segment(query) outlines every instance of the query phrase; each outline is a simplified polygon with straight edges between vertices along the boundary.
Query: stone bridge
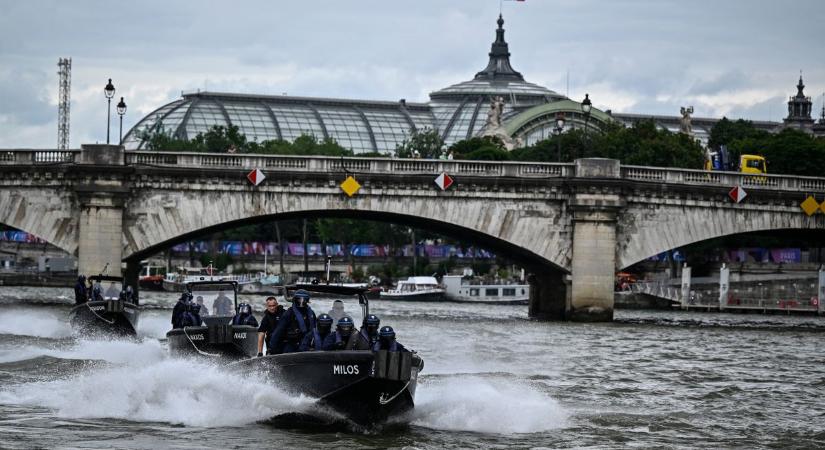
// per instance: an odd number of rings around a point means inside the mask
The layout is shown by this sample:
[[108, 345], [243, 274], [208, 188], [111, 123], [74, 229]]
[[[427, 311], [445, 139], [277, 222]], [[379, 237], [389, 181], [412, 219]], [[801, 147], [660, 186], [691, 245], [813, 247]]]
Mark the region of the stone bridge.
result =
[[[136, 279], [140, 259], [198, 235], [256, 222], [301, 217], [343, 217], [381, 220], [418, 226], [480, 243], [521, 263], [530, 273], [531, 290], [530, 315], [536, 318], [609, 321], [612, 317], [614, 272], [666, 250], [721, 236], [763, 230], [825, 228], [825, 217], [820, 211], [809, 216], [799, 206], [809, 195], [825, 201], [825, 179], [623, 166], [616, 160], [582, 159], [571, 164], [249, 155], [128, 151], [116, 146], [88, 145], [79, 150], [0, 150], [0, 223], [32, 233], [79, 257], [80, 273], [98, 273], [107, 263], [112, 271], [125, 267], [125, 277]], [[363, 186], [352, 198], [343, 193], [339, 185], [350, 174]], [[457, 180], [450, 188], [442, 192], [433, 181], [443, 171]], [[747, 198], [737, 205], [727, 196], [731, 188], [738, 185], [747, 189]], [[265, 172], [266, 181], [254, 187], [245, 176], [254, 167]]]

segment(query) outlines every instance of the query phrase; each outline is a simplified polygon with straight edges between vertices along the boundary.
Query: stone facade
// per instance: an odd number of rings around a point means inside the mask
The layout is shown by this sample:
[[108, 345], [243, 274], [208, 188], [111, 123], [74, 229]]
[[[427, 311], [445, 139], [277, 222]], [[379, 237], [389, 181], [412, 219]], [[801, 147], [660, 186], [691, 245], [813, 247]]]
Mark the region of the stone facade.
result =
[[[418, 226], [481, 244], [518, 262], [528, 270], [532, 286], [530, 317], [581, 320], [610, 320], [612, 316], [614, 274], [618, 270], [666, 250], [721, 236], [760, 230], [825, 228], [825, 214], [818, 212], [808, 217], [798, 205], [809, 195], [825, 202], [825, 179], [797, 177], [764, 176], [622, 166], [615, 160], [587, 159], [568, 164], [383, 159], [153, 153], [124, 153], [119, 146], [57, 155], [63, 163], [39, 164], [37, 152], [13, 153], [0, 168], [0, 222], [34, 234], [78, 256], [80, 273], [99, 273], [108, 265], [110, 274], [120, 272], [125, 261], [127, 278], [136, 279], [140, 260], [167, 247], [205, 233], [256, 222], [303, 217], [344, 217], [382, 220]], [[363, 187], [351, 199], [337, 186], [350, 173]], [[432, 182], [440, 171], [449, 171], [457, 183], [444, 192]], [[731, 185], [746, 185], [749, 197], [737, 205], [727, 195]], [[245, 177], [253, 166], [265, 169], [267, 180], [255, 187]]]

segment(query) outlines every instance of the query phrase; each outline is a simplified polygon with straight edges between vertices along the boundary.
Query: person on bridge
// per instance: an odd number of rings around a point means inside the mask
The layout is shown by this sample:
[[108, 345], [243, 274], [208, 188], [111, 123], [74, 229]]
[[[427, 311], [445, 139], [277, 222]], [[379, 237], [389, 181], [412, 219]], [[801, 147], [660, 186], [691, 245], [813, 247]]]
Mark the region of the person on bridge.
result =
[[322, 349], [327, 351], [332, 350], [345, 350], [350, 347], [347, 345], [353, 336], [354, 326], [354, 322], [348, 316], [344, 316], [337, 322], [336, 331], [328, 335], [324, 341]]
[[409, 351], [401, 344], [397, 342], [395, 333], [392, 327], [388, 326], [383, 326], [379, 332], [379, 340], [373, 345], [373, 351], [386, 350], [390, 352], [405, 352]]
[[264, 342], [267, 342], [267, 354], [274, 354], [274, 348], [270, 343], [271, 337], [279, 322], [284, 312], [283, 306], [279, 305], [276, 297], [271, 296], [266, 299], [266, 309], [258, 330], [258, 357], [263, 356], [263, 350]]
[[227, 297], [222, 289], [218, 291], [218, 295], [213, 302], [213, 306], [212, 309], [215, 316], [233, 316], [233, 309], [232, 300]]
[[325, 313], [320, 314], [317, 319], [318, 337], [319, 337], [318, 341], [313, 342], [313, 348], [316, 350], [323, 350], [323, 345], [326, 339], [332, 332], [331, 328], [334, 321], [332, 317]]
[[86, 287], [86, 279], [84, 275], [80, 275], [74, 288], [75, 296], [75, 303], [80, 304], [84, 303], [88, 301], [88, 291]]
[[296, 352], [309, 350], [313, 340], [318, 340], [315, 314], [308, 304], [310, 296], [307, 291], [300, 289], [293, 294], [292, 300], [293, 306], [285, 311], [271, 337], [270, 344], [274, 349], [275, 354]]
[[364, 320], [360, 331], [353, 337], [352, 342], [348, 347], [353, 350], [371, 350], [379, 338], [379, 333], [380, 319], [376, 316], [370, 313]]
[[252, 313], [252, 309], [250, 305], [246, 303], [240, 303], [236, 314], [233, 318], [232, 325], [245, 325], [257, 327], [259, 326], [257, 320]]

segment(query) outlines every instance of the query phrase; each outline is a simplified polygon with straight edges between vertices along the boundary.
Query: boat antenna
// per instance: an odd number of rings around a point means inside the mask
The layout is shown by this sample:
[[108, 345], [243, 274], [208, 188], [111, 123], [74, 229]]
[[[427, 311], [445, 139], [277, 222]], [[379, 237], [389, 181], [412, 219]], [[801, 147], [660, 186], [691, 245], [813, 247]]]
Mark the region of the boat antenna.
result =
[[108, 270], [109, 263], [107, 262], [104, 267], [102, 271], [101, 270], [101, 275], [107, 273], [107, 268]]

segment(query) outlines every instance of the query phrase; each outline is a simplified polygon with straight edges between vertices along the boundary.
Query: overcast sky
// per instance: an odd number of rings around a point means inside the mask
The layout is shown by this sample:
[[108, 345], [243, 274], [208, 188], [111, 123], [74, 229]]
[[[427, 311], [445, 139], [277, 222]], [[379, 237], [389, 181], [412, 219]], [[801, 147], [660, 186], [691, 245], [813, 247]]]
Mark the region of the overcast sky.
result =
[[[470, 78], [486, 65], [500, 0], [404, 0], [196, 1], [174, 0], [137, 2], [0, 0], [0, 148], [55, 148], [57, 139], [58, 57], [72, 57], [71, 146], [105, 141], [106, 105], [102, 90], [109, 76], [128, 105], [123, 132], [149, 112], [180, 97], [181, 91], [201, 90], [385, 100], [427, 101], [430, 92]], [[818, 118], [825, 89], [825, 0], [798, 0], [790, 3], [773, 0], [530, 0], [502, 3], [512, 65], [528, 80], [579, 100], [588, 92], [597, 107], [622, 112], [677, 115], [681, 106], [694, 105], [696, 116], [781, 120], [786, 114], [787, 97], [793, 95], [801, 69]], [[117, 116], [113, 113], [112, 141], [117, 141]]]

